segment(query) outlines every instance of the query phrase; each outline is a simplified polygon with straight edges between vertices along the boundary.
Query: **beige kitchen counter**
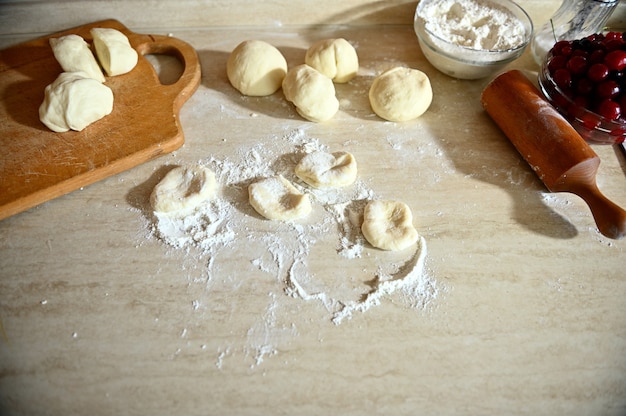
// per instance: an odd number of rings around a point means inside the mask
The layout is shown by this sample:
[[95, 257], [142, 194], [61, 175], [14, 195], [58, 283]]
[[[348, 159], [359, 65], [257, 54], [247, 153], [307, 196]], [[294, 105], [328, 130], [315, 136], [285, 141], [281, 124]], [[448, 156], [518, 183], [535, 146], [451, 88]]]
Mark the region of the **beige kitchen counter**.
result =
[[[4, 415], [367, 415], [626, 415], [626, 241], [608, 239], [598, 232], [585, 202], [571, 194], [550, 194], [479, 105], [479, 95], [488, 80], [462, 81], [444, 76], [427, 63], [418, 46], [411, 24], [416, 2], [306, 2], [131, 1], [17, 1], [0, 4], [0, 47], [104, 18], [116, 18], [136, 33], [171, 34], [196, 48], [202, 65], [201, 86], [180, 111], [186, 144], [175, 152], [0, 221], [0, 413]], [[300, 64], [313, 40], [343, 36], [356, 46], [361, 65], [358, 78], [336, 88], [342, 109], [331, 121], [317, 124], [301, 119], [280, 93], [264, 98], [242, 97], [226, 80], [225, 65], [229, 52], [243, 39], [263, 39], [279, 47], [290, 65]], [[313, 214], [296, 226], [263, 221], [246, 203], [247, 168], [253, 173], [282, 173], [310, 147], [353, 152], [359, 167], [358, 184], [342, 193], [316, 195]], [[326, 197], [340, 205], [368, 198], [399, 199], [411, 207], [417, 229], [427, 243], [426, 265], [411, 289], [383, 296], [378, 304], [333, 323], [343, 304], [358, 301], [374, 286], [377, 273], [405, 277], [414, 251], [385, 253], [362, 242], [324, 201]], [[148, 203], [149, 192], [168, 167], [200, 162], [216, 170], [221, 185], [218, 197], [222, 212], [192, 246], [174, 247], [161, 239]], [[375, 75], [396, 64], [422, 69], [431, 79], [435, 98], [427, 113], [413, 122], [389, 123], [374, 116], [369, 106], [366, 93]], [[626, 207], [626, 159], [616, 147], [592, 146], [602, 159], [597, 181], [605, 196]], [[538, 25], [544, 22], [561, 2], [520, 1]], [[533, 77], [537, 69], [528, 52], [512, 65]], [[346, 254], [344, 236], [360, 256]]]

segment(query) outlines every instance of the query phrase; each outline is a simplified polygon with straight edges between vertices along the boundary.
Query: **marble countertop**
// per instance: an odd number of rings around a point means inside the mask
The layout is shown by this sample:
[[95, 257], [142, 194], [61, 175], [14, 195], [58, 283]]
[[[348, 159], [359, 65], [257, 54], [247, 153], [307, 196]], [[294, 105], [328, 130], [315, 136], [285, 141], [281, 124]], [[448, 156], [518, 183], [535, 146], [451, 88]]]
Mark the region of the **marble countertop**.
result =
[[[479, 97], [488, 80], [462, 81], [441, 74], [424, 59], [411, 24], [416, 2], [326, 1], [313, 8], [310, 2], [194, 2], [102, 1], [11, 2], [0, 4], [0, 46], [4, 47], [42, 35], [105, 18], [116, 18], [136, 33], [170, 34], [195, 47], [202, 66], [201, 85], [179, 113], [186, 143], [174, 152], [0, 221], [0, 413], [10, 415], [158, 414], [205, 415], [314, 414], [459, 415], [621, 415], [626, 413], [626, 240], [611, 240], [599, 234], [586, 203], [571, 193], [550, 194], [481, 107]], [[243, 97], [229, 85], [225, 70], [228, 53], [244, 39], [263, 39], [279, 48], [291, 66], [303, 62], [305, 51], [314, 40], [340, 36], [354, 43], [361, 63], [358, 78], [336, 88], [341, 110], [329, 123], [312, 123], [301, 118], [279, 92], [269, 97]], [[300, 224], [280, 224], [263, 220], [246, 204], [246, 185], [255, 177], [287, 171], [307, 149], [353, 152], [359, 167], [358, 184], [341, 191], [314, 194], [313, 214]], [[186, 224], [158, 222], [149, 208], [149, 193], [170, 166], [201, 163], [215, 170], [220, 186], [217, 201]], [[414, 268], [414, 251], [382, 252], [364, 242], [353, 224], [364, 201], [373, 198], [399, 199], [411, 207], [416, 228], [428, 245], [424, 269]], [[388, 123], [373, 114], [366, 95], [374, 76], [396, 64], [420, 69], [429, 76], [435, 97], [423, 117], [407, 123]], [[593, 145], [602, 162], [596, 179], [604, 195], [626, 207], [626, 158], [618, 147]], [[537, 25], [544, 23], [560, 2], [520, 1]], [[361, 301], [379, 285], [378, 279], [403, 279], [407, 284], [368, 303]], [[538, 69], [528, 51], [510, 66], [534, 77]], [[166, 59], [152, 60], [163, 78], [176, 72], [176, 63]]]

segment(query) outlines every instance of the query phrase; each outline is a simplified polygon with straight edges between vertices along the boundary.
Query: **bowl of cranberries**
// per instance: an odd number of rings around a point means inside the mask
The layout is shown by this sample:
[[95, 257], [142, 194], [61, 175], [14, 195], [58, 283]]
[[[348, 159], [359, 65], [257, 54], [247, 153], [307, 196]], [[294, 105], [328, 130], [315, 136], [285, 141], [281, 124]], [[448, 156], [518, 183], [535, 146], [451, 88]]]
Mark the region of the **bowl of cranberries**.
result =
[[593, 34], [579, 40], [565, 40], [557, 42], [548, 53], [539, 73], [539, 84], [543, 93], [552, 104], [572, 125], [587, 142], [598, 144], [616, 144], [624, 142], [626, 138], [626, 32], [611, 31], [604, 33]]

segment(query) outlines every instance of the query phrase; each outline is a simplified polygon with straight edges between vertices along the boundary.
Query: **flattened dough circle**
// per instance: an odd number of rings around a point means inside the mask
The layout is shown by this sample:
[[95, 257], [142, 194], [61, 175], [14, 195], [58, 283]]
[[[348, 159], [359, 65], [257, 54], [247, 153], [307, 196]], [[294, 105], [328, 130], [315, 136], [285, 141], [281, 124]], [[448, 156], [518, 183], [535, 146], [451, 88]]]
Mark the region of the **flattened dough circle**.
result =
[[316, 188], [320, 188], [341, 187], [351, 185], [356, 180], [357, 174], [357, 164], [355, 158], [351, 153], [342, 151], [331, 153], [320, 151], [315, 151], [304, 156], [296, 166], [295, 173], [299, 178], [309, 185]]
[[154, 188], [151, 195], [150, 200], [152, 207], [155, 212], [169, 213], [176, 213], [191, 210], [195, 208], [202, 203], [213, 198], [216, 192], [217, 185], [214, 172], [207, 168], [202, 166], [178, 166], [169, 171]]
[[300, 192], [286, 179], [281, 175], [262, 179], [248, 186], [249, 198], [249, 202], [256, 211], [261, 215], [270, 220], [292, 220], [304, 217], [310, 213], [312, 208], [308, 195]]
[[407, 205], [399, 201], [383, 200], [371, 200], [366, 206], [364, 212], [364, 220], [361, 228], [364, 236], [369, 243], [373, 246], [384, 250], [395, 251], [404, 249], [412, 245], [418, 240], [419, 236], [413, 225], [413, 219], [411, 210]]

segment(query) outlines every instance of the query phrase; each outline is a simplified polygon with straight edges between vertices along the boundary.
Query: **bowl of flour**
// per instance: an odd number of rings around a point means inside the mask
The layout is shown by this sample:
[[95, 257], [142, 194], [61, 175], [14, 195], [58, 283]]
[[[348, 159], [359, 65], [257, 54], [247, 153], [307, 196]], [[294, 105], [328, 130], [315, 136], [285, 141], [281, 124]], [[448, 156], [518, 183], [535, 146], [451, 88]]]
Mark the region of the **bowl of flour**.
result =
[[527, 13], [513, 1], [505, 0], [421, 0], [416, 9], [414, 20], [414, 27], [423, 54], [435, 68], [452, 77], [462, 79], [477, 79], [487, 77], [499, 71], [522, 54], [528, 45], [533, 31], [533, 24]]

